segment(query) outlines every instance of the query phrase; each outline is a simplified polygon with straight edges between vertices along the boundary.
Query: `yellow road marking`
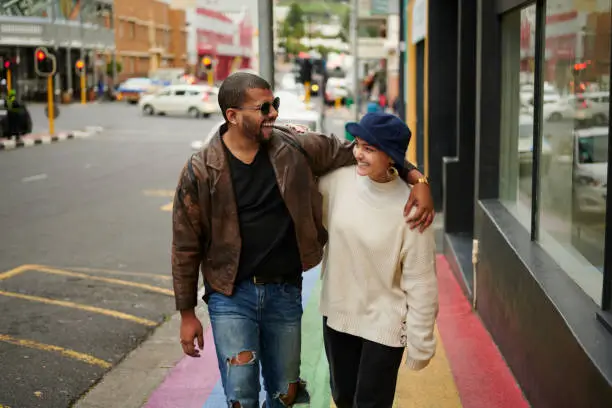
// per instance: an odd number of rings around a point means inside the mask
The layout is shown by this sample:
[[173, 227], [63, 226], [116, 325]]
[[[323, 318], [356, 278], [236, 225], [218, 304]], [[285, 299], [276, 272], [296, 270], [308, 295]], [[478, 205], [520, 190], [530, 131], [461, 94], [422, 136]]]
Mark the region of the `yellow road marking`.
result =
[[88, 274], [63, 270], [40, 265], [32, 265], [31, 269], [40, 272], [59, 275], [76, 277], [120, 285], [134, 287], [170, 296], [174, 296], [173, 290], [162, 288], [156, 286], [135, 282], [127, 281], [119, 279], [94, 276]]
[[173, 208], [173, 202], [171, 202], [165, 205], [160, 207], [160, 208], [162, 211], [166, 211], [171, 212]]
[[146, 196], [155, 197], [173, 197], [175, 193], [175, 191], [171, 190], [143, 190], [143, 194]]
[[[0, 274], [0, 281], [3, 280], [11, 278], [24, 272], [28, 270], [30, 270], [33, 265], [29, 265], [25, 264], [27, 265], [22, 265], [11, 270], [1, 273]], [[2, 408], [1, 405], [0, 408]]]
[[96, 268], [78, 267], [64, 267], [63, 269], [67, 271], [71, 270], [76, 271], [86, 272], [93, 273], [100, 273], [115, 274], [129, 276], [139, 276], [165, 280], [170, 280], [173, 278], [168, 275], [163, 275], [151, 273], [130, 271], [117, 270]]
[[96, 313], [130, 321], [147, 326], [154, 327], [158, 325], [153, 321], [118, 311], [80, 304], [68, 301], [59, 300], [36, 296], [23, 294], [19, 293], [2, 291], [0, 289], [0, 296], [4, 296], [48, 304], [81, 310]]
[[[51, 352], [55, 352], [67, 357], [92, 365], [95, 365], [104, 368], [109, 368], [113, 365], [106, 361], [97, 358], [90, 355], [63, 348], [58, 346], [41, 343], [35, 341], [15, 338], [8, 335], [0, 334], [0, 341], [19, 346]], [[3, 408], [9, 408], [7, 405]], [[0, 408], [4, 407], [0, 404]]]

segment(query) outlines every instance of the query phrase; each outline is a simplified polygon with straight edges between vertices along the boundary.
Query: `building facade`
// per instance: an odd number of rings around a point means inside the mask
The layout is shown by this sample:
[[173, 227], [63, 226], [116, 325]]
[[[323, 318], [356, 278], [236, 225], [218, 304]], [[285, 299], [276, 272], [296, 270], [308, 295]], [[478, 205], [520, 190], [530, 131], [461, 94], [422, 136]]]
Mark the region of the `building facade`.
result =
[[119, 78], [123, 80], [130, 77], [149, 76], [150, 72], [160, 68], [187, 68], [187, 24], [184, 10], [176, 8], [162, 1], [154, 0], [131, 0], [129, 1], [115, 1], [115, 39], [118, 57], [123, 67]]
[[508, 0], [409, 0], [407, 6], [407, 118], [417, 138], [409, 154], [430, 176], [437, 207], [444, 211], [444, 250], [459, 281], [500, 350], [532, 407], [612, 407], [612, 256], [611, 205], [607, 199], [610, 176], [610, 65], [612, 50], [611, 1], [540, 0], [532, 1]]
[[64, 92], [70, 94], [80, 92], [78, 78], [73, 69], [77, 60], [82, 59], [86, 62], [89, 84], [95, 83], [94, 55], [99, 52], [111, 59], [115, 49], [115, 43], [113, 31], [113, 0], [93, 0], [85, 2], [81, 0], [22, 0], [0, 2], [0, 56], [4, 61], [8, 60], [12, 62], [10, 74], [12, 85], [24, 99], [46, 98], [46, 82], [35, 75], [34, 68], [34, 49], [41, 46], [46, 47], [57, 58], [57, 74], [54, 81], [56, 93]]

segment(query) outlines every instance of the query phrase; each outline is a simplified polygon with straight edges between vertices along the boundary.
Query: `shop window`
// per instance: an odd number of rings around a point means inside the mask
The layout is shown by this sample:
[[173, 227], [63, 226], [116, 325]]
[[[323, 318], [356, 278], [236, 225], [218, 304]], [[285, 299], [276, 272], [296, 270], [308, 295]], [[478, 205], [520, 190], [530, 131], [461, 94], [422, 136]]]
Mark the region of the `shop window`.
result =
[[592, 2], [592, 7], [575, 8], [578, 3], [572, 0], [559, 0], [548, 4], [544, 29], [546, 41], [545, 58], [543, 62], [543, 93], [541, 137], [542, 148], [539, 161], [540, 177], [540, 205], [538, 239], [541, 245], [596, 303], [601, 303], [603, 277], [605, 225], [607, 190], [610, 59], [610, 1]]
[[535, 33], [535, 4], [503, 15], [501, 52], [502, 56], [500, 146], [499, 171], [499, 199], [517, 218], [526, 228], [530, 227], [532, 198], [533, 123]]

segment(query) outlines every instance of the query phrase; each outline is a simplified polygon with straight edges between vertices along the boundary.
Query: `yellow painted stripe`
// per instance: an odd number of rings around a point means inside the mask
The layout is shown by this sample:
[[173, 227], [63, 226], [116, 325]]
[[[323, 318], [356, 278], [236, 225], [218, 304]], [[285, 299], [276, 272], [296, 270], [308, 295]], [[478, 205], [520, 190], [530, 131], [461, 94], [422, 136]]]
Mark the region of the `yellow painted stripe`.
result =
[[173, 208], [173, 202], [171, 202], [159, 208], [163, 211], [166, 211], [171, 212]]
[[144, 190], [143, 193], [145, 196], [156, 197], [173, 197], [176, 191], [172, 190]]
[[[407, 124], [411, 130], [414, 137], [411, 138], [407, 153], [407, 158], [409, 162], [418, 167], [417, 156], [417, 126], [421, 125], [417, 123], [416, 104], [417, 104], [416, 89], [416, 45], [412, 43], [412, 30], [408, 28], [406, 36], [408, 65], [406, 73], [406, 84], [407, 88], [406, 97], [406, 111]], [[409, 0], [407, 10], [407, 17], [410, 19], [413, 13], [414, 2]]]
[[[22, 265], [20, 266], [15, 268], [11, 270], [1, 273], [0, 274], [0, 281], [8, 279], [20, 274], [30, 269], [32, 265]], [[1, 405], [0, 408], [2, 408]]]
[[[63, 348], [58, 346], [41, 343], [35, 341], [15, 338], [8, 335], [0, 334], [0, 341], [19, 346], [51, 352], [59, 353], [65, 357], [68, 357], [91, 365], [95, 365], [104, 368], [109, 368], [113, 365], [106, 361], [97, 358], [90, 355]], [[4, 406], [0, 404], [0, 408]], [[8, 408], [6, 405], [4, 408]]]
[[61, 269], [68, 270], [77, 271], [89, 273], [98, 273], [113, 274], [129, 276], [135, 276], [148, 277], [156, 279], [166, 280], [170, 280], [173, 278], [171, 276], [151, 273], [131, 271], [116, 270], [110, 269], [93, 268], [81, 267], [65, 267]]
[[438, 342], [436, 353], [429, 366], [420, 371], [412, 371], [408, 369], [403, 365], [400, 369], [395, 398], [394, 407], [407, 408], [461, 408], [462, 406], [447, 357], [437, 327], [436, 330], [436, 337]]
[[158, 324], [153, 321], [113, 310], [75, 303], [74, 302], [59, 300], [36, 296], [12, 292], [0, 291], [0, 296], [4, 296], [48, 304], [81, 310], [96, 313], [130, 321], [147, 326], [155, 327]]
[[[425, 19], [426, 29], [426, 37], [424, 41], [424, 55], [423, 70], [424, 74], [423, 95], [423, 101], [420, 102], [423, 104], [423, 117], [424, 123], [421, 125], [423, 126], [424, 144], [423, 148], [424, 170], [426, 176], [429, 177], [429, 124], [428, 120], [429, 96], [429, 52], [429, 29], [428, 22], [429, 20], [427, 16]], [[429, 1], [425, 0], [426, 2], [425, 9], [426, 7], [426, 15], [429, 16]]]
[[[441, 338], [436, 327], [436, 336], [438, 343], [436, 354], [429, 366], [420, 371], [410, 371], [403, 363], [400, 369], [393, 408], [462, 408], [459, 396], [445, 351], [441, 342]], [[332, 408], [337, 408], [332, 400], [330, 406]], [[404, 355], [402, 362], [404, 362], [406, 356]]]
[[162, 288], [156, 286], [135, 282], [112, 278], [108, 278], [90, 275], [83, 273], [74, 272], [40, 265], [33, 265], [31, 269], [40, 272], [65, 276], [75, 277], [120, 285], [134, 287], [170, 296], [174, 296], [173, 290]]

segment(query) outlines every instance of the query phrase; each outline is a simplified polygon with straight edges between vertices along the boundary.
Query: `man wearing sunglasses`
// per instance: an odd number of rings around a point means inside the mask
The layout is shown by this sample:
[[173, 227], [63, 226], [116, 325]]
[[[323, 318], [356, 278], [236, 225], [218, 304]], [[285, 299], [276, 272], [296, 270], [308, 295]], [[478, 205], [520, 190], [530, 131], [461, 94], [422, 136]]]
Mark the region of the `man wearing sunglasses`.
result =
[[[197, 302], [198, 276], [201, 266], [206, 292], [203, 300], [207, 301], [222, 382], [229, 407], [259, 408], [259, 375], [260, 363], [267, 393], [266, 408], [286, 407], [307, 399], [304, 383], [299, 379], [302, 305], [301, 289], [302, 273], [320, 263], [327, 235], [322, 225], [322, 202], [315, 179], [340, 167], [353, 164], [352, 144], [333, 137], [307, 132], [300, 134], [290, 127], [273, 127], [281, 106], [265, 79], [248, 73], [235, 73], [226, 79], [220, 88], [218, 99], [225, 122], [200, 152], [193, 155], [182, 170], [176, 191], [173, 208], [172, 268], [176, 305], [181, 314], [180, 342], [186, 355], [198, 357], [203, 345], [203, 328], [194, 311]], [[413, 166], [403, 177], [414, 186], [406, 209], [417, 206], [416, 216], [407, 221], [422, 229], [429, 227], [433, 219], [433, 205], [427, 181]]]

